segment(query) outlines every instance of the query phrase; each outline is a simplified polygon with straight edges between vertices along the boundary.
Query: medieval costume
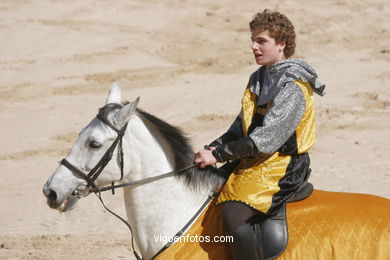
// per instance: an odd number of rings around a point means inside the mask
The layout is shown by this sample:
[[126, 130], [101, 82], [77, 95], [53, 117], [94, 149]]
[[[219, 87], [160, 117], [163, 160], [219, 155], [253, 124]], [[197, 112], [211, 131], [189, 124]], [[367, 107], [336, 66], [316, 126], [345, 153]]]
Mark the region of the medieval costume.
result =
[[214, 157], [220, 162], [240, 159], [239, 164], [230, 176], [224, 186], [218, 199], [218, 203], [233, 201], [241, 202], [266, 215], [273, 215], [283, 203], [287, 201], [304, 181], [309, 171], [309, 158], [308, 151], [314, 143], [315, 139], [314, 102], [313, 93], [324, 95], [326, 86], [318, 80], [315, 70], [303, 60], [293, 59], [287, 59], [268, 66], [262, 66], [250, 76], [249, 82], [242, 98], [242, 110], [226, 133], [209, 145], [217, 147], [213, 152]]

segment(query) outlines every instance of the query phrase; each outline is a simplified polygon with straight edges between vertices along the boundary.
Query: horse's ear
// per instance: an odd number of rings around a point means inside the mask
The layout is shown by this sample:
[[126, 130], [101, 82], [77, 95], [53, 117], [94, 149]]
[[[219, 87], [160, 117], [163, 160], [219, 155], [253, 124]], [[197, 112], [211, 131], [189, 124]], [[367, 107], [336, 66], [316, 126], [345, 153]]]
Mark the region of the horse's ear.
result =
[[113, 83], [108, 95], [106, 102], [106, 104], [113, 103], [121, 104], [121, 90], [119, 85], [120, 84], [116, 82], [114, 83]]
[[137, 107], [140, 99], [140, 97], [137, 97], [135, 101], [131, 102], [130, 102], [121, 108], [115, 115], [115, 117], [118, 123], [122, 126], [127, 122], [132, 114], [133, 114]]

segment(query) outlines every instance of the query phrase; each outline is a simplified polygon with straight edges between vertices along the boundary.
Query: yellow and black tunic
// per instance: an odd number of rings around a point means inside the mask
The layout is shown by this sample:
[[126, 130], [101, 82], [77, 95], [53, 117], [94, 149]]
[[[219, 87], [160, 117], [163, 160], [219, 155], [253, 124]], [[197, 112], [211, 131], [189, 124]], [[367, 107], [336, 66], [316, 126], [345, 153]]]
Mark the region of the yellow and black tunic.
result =
[[217, 203], [229, 201], [239, 201], [247, 204], [265, 214], [271, 215], [293, 194], [306, 178], [309, 171], [310, 160], [307, 152], [311, 148], [315, 141], [314, 101], [313, 92], [323, 96], [325, 85], [318, 81], [317, 76], [313, 68], [304, 61], [290, 59], [275, 64], [269, 67], [262, 67], [252, 74], [242, 100], [242, 109], [240, 114], [229, 130], [238, 138], [249, 136], [256, 145], [258, 152], [254, 158], [243, 158], [228, 179], [222, 190]]

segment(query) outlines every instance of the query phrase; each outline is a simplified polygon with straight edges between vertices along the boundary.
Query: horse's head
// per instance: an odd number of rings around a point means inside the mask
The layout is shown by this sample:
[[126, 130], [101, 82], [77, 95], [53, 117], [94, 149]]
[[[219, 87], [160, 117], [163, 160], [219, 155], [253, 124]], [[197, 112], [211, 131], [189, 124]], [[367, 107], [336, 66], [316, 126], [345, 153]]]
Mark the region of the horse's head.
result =
[[121, 157], [121, 133], [124, 133], [128, 121], [134, 113], [140, 98], [123, 106], [121, 104], [121, 91], [118, 85], [114, 84], [109, 93], [105, 106], [99, 110], [98, 116], [91, 121], [81, 132], [78, 139], [66, 157], [44, 185], [43, 192], [47, 199], [47, 202], [50, 207], [62, 211], [66, 211], [72, 209], [79, 198], [91, 188], [98, 187], [113, 182], [118, 181], [122, 178], [123, 170], [121, 164], [124, 160]]

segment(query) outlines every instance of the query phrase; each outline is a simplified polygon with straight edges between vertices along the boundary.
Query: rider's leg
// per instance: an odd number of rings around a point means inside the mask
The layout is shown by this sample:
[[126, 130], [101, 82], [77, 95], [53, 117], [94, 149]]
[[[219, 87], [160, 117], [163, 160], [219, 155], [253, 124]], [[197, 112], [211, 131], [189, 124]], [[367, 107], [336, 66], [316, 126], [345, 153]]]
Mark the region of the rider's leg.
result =
[[228, 201], [230, 202], [225, 202], [222, 206], [222, 218], [225, 230], [227, 234], [233, 237], [233, 242], [229, 243], [230, 248], [233, 256], [233, 259], [237, 260], [241, 259], [256, 260], [262, 260], [262, 254], [261, 247], [257, 248], [256, 238], [252, 226], [249, 222], [251, 218], [252, 218], [259, 213], [252, 208], [248, 206], [243, 203], [232, 201]]

